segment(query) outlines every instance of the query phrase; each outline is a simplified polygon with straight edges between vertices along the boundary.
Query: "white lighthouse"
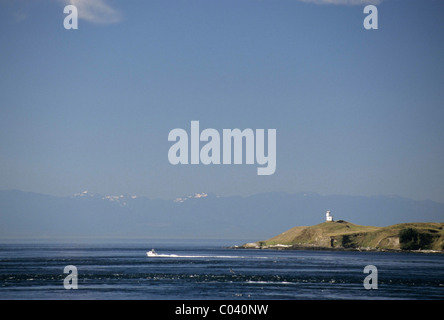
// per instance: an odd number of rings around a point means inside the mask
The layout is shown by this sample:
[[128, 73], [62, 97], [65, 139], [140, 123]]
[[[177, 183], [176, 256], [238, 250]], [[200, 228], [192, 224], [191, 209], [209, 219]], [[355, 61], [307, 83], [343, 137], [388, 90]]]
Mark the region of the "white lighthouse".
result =
[[326, 214], [326, 221], [329, 222], [333, 221], [333, 216], [332, 216], [330, 211], [327, 211]]

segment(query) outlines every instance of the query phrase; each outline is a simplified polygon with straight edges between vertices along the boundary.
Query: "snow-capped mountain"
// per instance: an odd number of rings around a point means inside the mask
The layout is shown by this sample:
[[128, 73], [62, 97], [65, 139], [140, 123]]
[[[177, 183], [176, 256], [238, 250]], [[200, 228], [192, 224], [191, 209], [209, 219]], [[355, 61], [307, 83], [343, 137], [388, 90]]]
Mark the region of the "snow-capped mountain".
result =
[[96, 193], [92, 193], [87, 190], [77, 193], [74, 194], [73, 197], [82, 197], [86, 198], [101, 197], [101, 195]]
[[179, 197], [173, 200], [174, 202], [178, 202], [180, 203], [185, 201], [189, 199], [196, 199], [208, 197], [208, 194], [204, 192], [200, 192], [202, 193], [195, 193], [195, 194], [183, 197]]
[[386, 226], [399, 223], [412, 222], [444, 222], [444, 204], [432, 201], [422, 201], [390, 196], [371, 196], [323, 195], [307, 193], [290, 194], [286, 193], [263, 193], [245, 197], [237, 196], [218, 197], [210, 193], [202, 192], [169, 200], [156, 199], [122, 194], [105, 196], [87, 191], [83, 191], [73, 196], [61, 197], [14, 190], [1, 190], [0, 195], [0, 238], [45, 237], [72, 237], [83, 236], [87, 237], [178, 238], [249, 238], [253, 240], [269, 238], [293, 226], [312, 225], [325, 221], [325, 212], [330, 209], [336, 220], [344, 220], [363, 225]]
[[[74, 198], [90, 198], [106, 200], [108, 201], [117, 203], [123, 206], [127, 205], [129, 201], [139, 198], [135, 195], [122, 194], [118, 195], [106, 195], [104, 196], [98, 193], [88, 192], [90, 191], [86, 190], [73, 195]], [[205, 198], [209, 196], [209, 194], [205, 192], [199, 192], [201, 193], [196, 193], [189, 195], [175, 198], [172, 202], [178, 203], [182, 203], [190, 199], [200, 199]]]
[[129, 200], [133, 200], [137, 198], [137, 196], [133, 195], [122, 194], [118, 195], [106, 195], [104, 196], [100, 194], [96, 193], [92, 193], [87, 190], [86, 190], [79, 193], [75, 193], [72, 197], [81, 198], [95, 198], [117, 203], [121, 205], [122, 206], [126, 206]]

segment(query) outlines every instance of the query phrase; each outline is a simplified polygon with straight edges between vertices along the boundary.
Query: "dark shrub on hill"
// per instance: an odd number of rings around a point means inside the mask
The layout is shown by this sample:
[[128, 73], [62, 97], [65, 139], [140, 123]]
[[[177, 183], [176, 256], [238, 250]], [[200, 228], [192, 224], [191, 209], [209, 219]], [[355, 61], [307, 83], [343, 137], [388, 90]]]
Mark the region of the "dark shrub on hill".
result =
[[433, 238], [433, 234], [421, 232], [413, 228], [407, 228], [400, 230], [399, 234], [400, 248], [403, 250], [409, 250], [428, 249], [432, 242]]

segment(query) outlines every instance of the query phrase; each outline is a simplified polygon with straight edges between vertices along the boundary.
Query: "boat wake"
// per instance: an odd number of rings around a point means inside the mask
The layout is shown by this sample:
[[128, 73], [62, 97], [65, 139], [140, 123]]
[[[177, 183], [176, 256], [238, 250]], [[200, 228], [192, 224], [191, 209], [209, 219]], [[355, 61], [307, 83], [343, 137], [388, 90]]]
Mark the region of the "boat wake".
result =
[[253, 257], [249, 256], [249, 257], [244, 256], [222, 255], [198, 255], [176, 254], [163, 254], [165, 253], [160, 254], [153, 249], [151, 250], [146, 252], [147, 257], [153, 258], [191, 258], [222, 259], [233, 259], [254, 258], [267, 258], [265, 257]]
[[221, 259], [219, 258], [225, 259], [223, 258], [229, 259], [242, 258], [246, 258], [242, 256], [238, 256], [218, 255], [188, 255], [168, 254], [161, 254], [157, 253], [156, 255], [148, 255], [148, 257], [165, 258], [216, 258]]

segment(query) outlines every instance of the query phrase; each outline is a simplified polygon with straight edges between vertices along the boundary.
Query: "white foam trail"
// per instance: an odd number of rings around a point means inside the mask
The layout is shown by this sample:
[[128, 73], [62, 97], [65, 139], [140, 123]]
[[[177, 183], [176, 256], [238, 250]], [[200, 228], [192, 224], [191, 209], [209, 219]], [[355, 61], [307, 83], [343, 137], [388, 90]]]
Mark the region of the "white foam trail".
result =
[[246, 281], [246, 283], [253, 284], [293, 284], [293, 283], [286, 281], [257, 281], [250, 280]]
[[216, 255], [185, 255], [167, 254], [158, 254], [155, 256], [148, 256], [151, 258], [161, 257], [172, 258], [225, 258], [229, 259], [238, 258], [246, 258], [243, 256], [230, 256], [224, 255], [220, 256]]

